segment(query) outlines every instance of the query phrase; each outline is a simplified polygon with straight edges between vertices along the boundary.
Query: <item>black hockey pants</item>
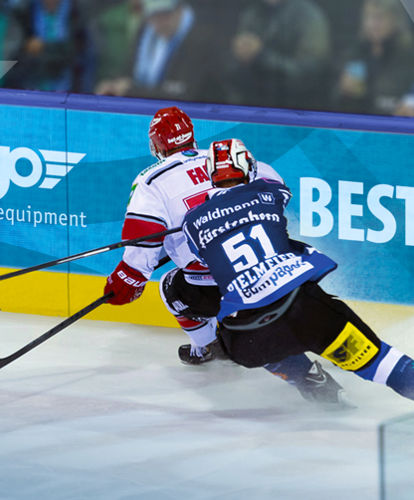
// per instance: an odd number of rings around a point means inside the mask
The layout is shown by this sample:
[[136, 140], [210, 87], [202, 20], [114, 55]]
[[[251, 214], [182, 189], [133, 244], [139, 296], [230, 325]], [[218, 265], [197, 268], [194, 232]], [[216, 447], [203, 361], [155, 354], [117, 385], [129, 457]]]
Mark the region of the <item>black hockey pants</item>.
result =
[[[288, 356], [310, 351], [322, 356], [346, 370], [357, 370], [370, 363], [378, 352], [380, 340], [372, 330], [342, 301], [324, 292], [320, 286], [312, 282], [308, 282], [300, 287], [287, 310], [283, 311], [289, 296], [284, 297], [270, 306], [261, 309], [240, 311], [235, 318], [226, 317], [220, 325], [221, 337], [230, 358], [237, 363], [250, 368], [280, 361]], [[272, 322], [272, 312], [282, 308], [283, 315]], [[260, 318], [264, 319], [264, 326], [257, 326]], [[254, 325], [252, 329], [243, 329], [250, 324]], [[270, 319], [266, 324], [266, 312]], [[245, 327], [237, 327], [244, 322]]]

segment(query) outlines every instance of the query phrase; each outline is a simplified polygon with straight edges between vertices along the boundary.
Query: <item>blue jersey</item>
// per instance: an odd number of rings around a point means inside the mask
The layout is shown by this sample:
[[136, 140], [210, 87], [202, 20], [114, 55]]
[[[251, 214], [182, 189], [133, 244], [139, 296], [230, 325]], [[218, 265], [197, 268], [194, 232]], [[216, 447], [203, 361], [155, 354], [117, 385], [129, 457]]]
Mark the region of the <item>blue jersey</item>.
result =
[[223, 296], [218, 320], [238, 310], [263, 307], [279, 299], [308, 280], [317, 281], [329, 272], [336, 268], [336, 263], [313, 247], [290, 239], [287, 230], [287, 221], [283, 214], [291, 195], [289, 189], [284, 185], [272, 180], [259, 179], [246, 185], [242, 184], [227, 190], [218, 190], [208, 201], [187, 213], [184, 220], [183, 229], [193, 252], [202, 262], [208, 266]]

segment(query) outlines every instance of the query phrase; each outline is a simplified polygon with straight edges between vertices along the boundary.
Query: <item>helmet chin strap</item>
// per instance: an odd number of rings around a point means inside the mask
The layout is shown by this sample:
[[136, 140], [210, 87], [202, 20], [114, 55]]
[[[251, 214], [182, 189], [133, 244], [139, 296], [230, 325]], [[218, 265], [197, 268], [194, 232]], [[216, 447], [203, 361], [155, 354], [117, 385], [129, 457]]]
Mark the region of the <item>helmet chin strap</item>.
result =
[[252, 182], [256, 179], [257, 175], [257, 163], [255, 159], [253, 159], [249, 168], [248, 178], [248, 182]]
[[151, 154], [159, 160], [161, 160], [166, 156], [162, 154], [162, 153], [158, 151], [152, 140], [150, 140], [150, 150]]

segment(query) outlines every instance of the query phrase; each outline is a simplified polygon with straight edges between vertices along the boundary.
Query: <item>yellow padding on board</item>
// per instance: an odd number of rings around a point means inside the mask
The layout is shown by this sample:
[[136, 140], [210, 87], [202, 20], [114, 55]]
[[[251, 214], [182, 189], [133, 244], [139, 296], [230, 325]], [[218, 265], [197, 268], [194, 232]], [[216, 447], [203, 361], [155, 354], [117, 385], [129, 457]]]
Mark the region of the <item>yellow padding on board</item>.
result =
[[[31, 273], [6, 280], [0, 282], [0, 310], [10, 312], [66, 317], [76, 312], [103, 295], [103, 289], [107, 278], [94, 276], [41, 271]], [[159, 296], [158, 287], [158, 282], [148, 282], [141, 298], [130, 304], [121, 306], [103, 305], [87, 315], [85, 319], [122, 322], [170, 327], [178, 327], [177, 322], [167, 310]], [[9, 268], [0, 268], [0, 274], [4, 274], [14, 270]]]
[[[178, 324], [172, 315], [168, 312], [159, 295], [158, 289], [159, 283], [150, 281], [146, 284], [145, 289], [141, 297], [137, 300], [130, 304], [119, 306], [115, 306], [107, 304], [101, 306], [87, 316], [89, 319], [151, 325], [177, 328]], [[88, 276], [75, 274], [69, 275], [70, 295], [70, 314], [72, 314], [97, 298], [103, 295], [103, 289], [106, 281], [105, 277]]]
[[355, 326], [352, 323], [348, 322], [345, 327], [335, 340], [325, 349], [321, 356], [337, 365], [342, 369], [354, 371], [360, 369], [374, 357], [380, 349], [371, 341]]
[[[39, 314], [51, 316], [68, 316], [68, 276], [66, 273], [50, 272], [34, 272], [8, 279], [0, 282], [0, 310], [10, 312], [33, 314]], [[16, 269], [4, 268], [0, 268], [0, 273], [5, 274], [13, 271]]]

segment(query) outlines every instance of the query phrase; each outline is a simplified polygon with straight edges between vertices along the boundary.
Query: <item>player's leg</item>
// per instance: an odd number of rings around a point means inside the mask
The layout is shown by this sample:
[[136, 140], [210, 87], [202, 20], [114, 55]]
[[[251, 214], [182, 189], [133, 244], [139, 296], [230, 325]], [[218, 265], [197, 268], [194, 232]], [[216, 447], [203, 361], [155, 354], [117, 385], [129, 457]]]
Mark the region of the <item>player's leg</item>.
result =
[[376, 356], [368, 363], [359, 369], [354, 371], [355, 374], [367, 380], [387, 385], [399, 394], [407, 398], [414, 400], [414, 360], [410, 357], [404, 354], [395, 348], [381, 341], [380, 347]]
[[344, 370], [352, 372], [366, 380], [387, 385], [401, 395], [410, 399], [414, 399], [414, 360], [381, 340], [357, 314], [343, 302], [325, 293], [315, 285], [311, 292], [316, 300], [320, 302], [320, 307], [314, 305], [313, 309], [319, 309], [319, 316], [325, 318], [330, 326], [326, 328], [326, 322], [318, 324], [321, 331], [319, 339], [324, 340], [325, 345], [314, 346], [313, 350]]
[[[200, 364], [217, 358], [222, 359], [227, 357], [221, 346], [221, 342], [217, 341], [216, 315], [219, 309], [221, 296], [217, 287], [192, 285], [187, 282], [184, 276], [183, 270], [176, 268], [166, 273], [160, 280], [160, 294], [169, 311], [175, 316], [182, 329], [190, 338], [190, 343], [179, 347], [179, 356], [181, 361], [188, 364]], [[347, 400], [343, 388], [322, 368], [318, 362], [313, 362], [302, 352], [278, 361], [278, 363], [262, 363], [268, 371], [295, 386], [305, 399], [340, 406], [351, 406]], [[297, 353], [302, 349], [296, 346]]]
[[276, 363], [269, 363], [264, 366], [269, 372], [287, 382], [298, 389], [303, 398], [309, 401], [324, 404], [328, 406], [337, 406], [343, 408], [355, 406], [350, 403], [342, 386], [324, 369], [318, 361], [312, 361], [304, 354], [292, 355]]
[[[291, 325], [301, 313], [301, 307], [296, 304], [293, 293], [291, 297], [287, 296], [273, 304], [260, 309], [243, 311], [235, 316], [225, 318], [221, 327], [221, 332], [225, 346], [233, 361], [249, 368], [263, 366], [271, 373], [297, 388], [300, 393], [305, 399], [319, 403], [330, 408], [337, 408], [352, 407], [346, 397], [343, 387], [322, 367], [318, 361], [311, 361], [304, 352], [309, 350], [306, 343], [311, 334], [305, 323], [300, 325], [304, 329], [303, 333], [304, 339], [298, 339], [292, 330]], [[289, 313], [292, 306], [294, 313]]]
[[181, 345], [178, 352], [181, 361], [188, 364], [200, 364], [218, 358], [226, 357], [216, 336], [217, 322], [216, 317], [219, 307], [221, 296], [216, 286], [198, 286], [189, 283], [185, 280], [183, 270], [176, 268], [164, 274], [160, 281], [160, 295], [168, 310], [174, 315], [182, 329], [190, 337], [190, 344]]
[[267, 370], [273, 375], [287, 382], [292, 385], [296, 385], [298, 381], [303, 380], [310, 369], [312, 365], [312, 361], [303, 353], [302, 354], [292, 355], [278, 362], [265, 364], [264, 367]]

